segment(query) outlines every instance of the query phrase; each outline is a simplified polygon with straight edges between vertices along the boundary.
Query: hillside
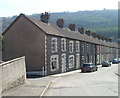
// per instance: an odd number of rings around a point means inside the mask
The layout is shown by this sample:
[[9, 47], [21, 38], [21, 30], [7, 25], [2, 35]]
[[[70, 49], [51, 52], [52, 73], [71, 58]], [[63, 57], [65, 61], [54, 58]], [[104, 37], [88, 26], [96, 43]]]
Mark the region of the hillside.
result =
[[[65, 22], [65, 27], [69, 27], [67, 26], [71, 23], [75, 23], [76, 24], [76, 28], [83, 26], [84, 28], [88, 30], [89, 28], [92, 31], [96, 32], [107, 37], [112, 37], [113, 39], [113, 41], [117, 41], [118, 35], [118, 11], [116, 10], [96, 10], [92, 11], [84, 11], [72, 12], [68, 12], [54, 13], [50, 13], [51, 17], [50, 15], [50, 22], [52, 23], [56, 23], [56, 20], [59, 18], [63, 18]], [[2, 24], [3, 28], [3, 32], [7, 27], [17, 16], [12, 16], [14, 17], [6, 17], [2, 18], [3, 26]], [[30, 16], [32, 16], [36, 18], [40, 18], [40, 14], [33, 14]]]

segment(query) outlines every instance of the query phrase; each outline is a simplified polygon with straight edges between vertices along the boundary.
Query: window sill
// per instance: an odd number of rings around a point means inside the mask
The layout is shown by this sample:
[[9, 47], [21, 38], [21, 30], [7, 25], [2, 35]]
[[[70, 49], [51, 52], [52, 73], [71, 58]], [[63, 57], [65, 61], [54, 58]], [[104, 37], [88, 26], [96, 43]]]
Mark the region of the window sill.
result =
[[51, 51], [51, 53], [57, 53], [57, 51]]
[[68, 68], [71, 69], [75, 67], [73, 66], [71, 67]]
[[66, 52], [66, 50], [61, 50], [61, 52]]
[[68, 52], [71, 53], [75, 53], [73, 52]]
[[51, 73], [52, 72], [59, 70], [58, 68], [54, 69], [51, 69]]

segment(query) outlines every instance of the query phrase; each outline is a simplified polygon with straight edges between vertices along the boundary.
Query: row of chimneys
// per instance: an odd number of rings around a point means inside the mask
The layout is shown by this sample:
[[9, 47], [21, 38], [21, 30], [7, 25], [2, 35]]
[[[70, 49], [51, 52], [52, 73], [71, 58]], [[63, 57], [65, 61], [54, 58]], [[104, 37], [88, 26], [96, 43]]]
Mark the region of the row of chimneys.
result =
[[[100, 35], [95, 32], [91, 32], [90, 30], [86, 30], [82, 27], [81, 27], [77, 30], [82, 34], [87, 34], [89, 36], [93, 36], [91, 37], [97, 38], [103, 40], [105, 40], [110, 42], [113, 40], [110, 38], [106, 38]], [[49, 18], [50, 16], [48, 12], [44, 12], [46, 13], [42, 13], [41, 16], [41, 21], [47, 23], [49, 22]], [[65, 27], [64, 26], [64, 20], [61, 18], [59, 18], [56, 23], [58, 27], [59, 26], [61, 28]], [[70, 23], [69, 28], [71, 31], [75, 31], [75, 24], [71, 24]]]

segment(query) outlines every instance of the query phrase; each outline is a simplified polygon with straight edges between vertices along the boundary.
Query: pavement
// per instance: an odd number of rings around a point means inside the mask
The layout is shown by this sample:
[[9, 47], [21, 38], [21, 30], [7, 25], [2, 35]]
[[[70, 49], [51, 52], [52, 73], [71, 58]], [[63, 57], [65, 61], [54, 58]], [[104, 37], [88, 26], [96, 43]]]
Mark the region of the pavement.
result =
[[[2, 96], [44, 96], [44, 94], [49, 87], [53, 81], [59, 77], [62, 77], [68, 75], [78, 73], [82, 71], [80, 70], [74, 70], [76, 71], [72, 71], [64, 73], [57, 74], [43, 77], [35, 78], [27, 78], [26, 82], [25, 83], [25, 84], [18, 86], [2, 93]], [[101, 66], [102, 65], [97, 66], [100, 68]]]
[[57, 78], [61, 76], [64, 76], [76, 73], [81, 72], [81, 70], [77, 70], [73, 71], [64, 73], [57, 74], [44, 77], [36, 78], [27, 78], [26, 82], [25, 83], [25, 84], [18, 86], [2, 93], [2, 96], [43, 96], [45, 92], [49, 87], [52, 82], [53, 81]]

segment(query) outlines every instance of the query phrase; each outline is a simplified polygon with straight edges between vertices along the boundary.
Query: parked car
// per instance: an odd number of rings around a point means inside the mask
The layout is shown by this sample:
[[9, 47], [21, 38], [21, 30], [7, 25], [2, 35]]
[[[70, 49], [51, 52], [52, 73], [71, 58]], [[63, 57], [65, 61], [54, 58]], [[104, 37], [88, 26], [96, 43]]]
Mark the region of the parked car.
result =
[[120, 58], [118, 58], [118, 62], [120, 63]]
[[82, 67], [81, 68], [81, 72], [85, 72], [90, 71], [92, 72], [97, 71], [98, 67], [96, 66], [92, 63], [84, 63]]
[[118, 64], [120, 62], [119, 59], [116, 58], [112, 60], [113, 65], [114, 64]]
[[111, 66], [111, 62], [107, 61], [104, 61], [100, 64], [102, 64], [102, 67], [107, 67]]

